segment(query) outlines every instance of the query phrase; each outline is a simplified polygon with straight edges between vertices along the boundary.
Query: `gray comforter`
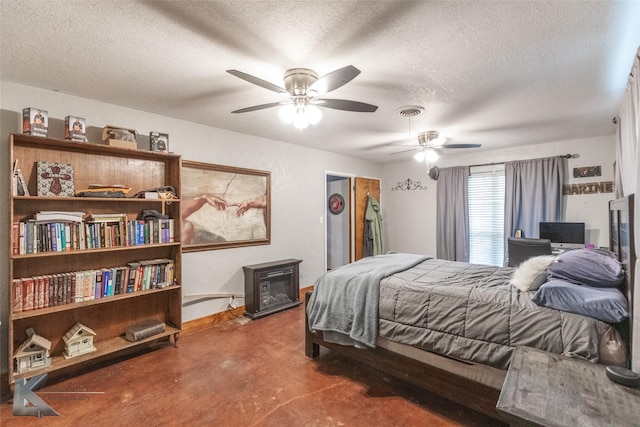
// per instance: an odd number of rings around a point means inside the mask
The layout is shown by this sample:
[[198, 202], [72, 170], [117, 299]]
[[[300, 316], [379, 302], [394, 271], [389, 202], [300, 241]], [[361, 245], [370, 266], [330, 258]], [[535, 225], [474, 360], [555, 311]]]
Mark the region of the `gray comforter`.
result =
[[429, 257], [400, 253], [368, 257], [327, 272], [315, 282], [314, 291], [307, 307], [310, 331], [323, 331], [325, 341], [360, 347], [375, 347], [378, 334], [378, 322], [379, 286], [381, 279], [414, 266]]
[[513, 269], [478, 265], [434, 259], [429, 259], [411, 268], [380, 280], [379, 313], [379, 337], [449, 356], [506, 369], [514, 346], [525, 345], [555, 353], [597, 361], [600, 338], [604, 330], [610, 326], [605, 323], [591, 318], [538, 306], [530, 300], [535, 292], [521, 292], [509, 284]]

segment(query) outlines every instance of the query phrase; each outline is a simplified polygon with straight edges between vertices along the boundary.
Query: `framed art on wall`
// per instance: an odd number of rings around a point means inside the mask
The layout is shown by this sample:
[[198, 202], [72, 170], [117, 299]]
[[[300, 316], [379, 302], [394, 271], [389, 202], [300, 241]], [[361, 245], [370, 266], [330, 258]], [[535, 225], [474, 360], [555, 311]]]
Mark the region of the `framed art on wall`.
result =
[[270, 171], [264, 171], [182, 160], [182, 196], [181, 211], [183, 252], [199, 251], [235, 247], [270, 244]]

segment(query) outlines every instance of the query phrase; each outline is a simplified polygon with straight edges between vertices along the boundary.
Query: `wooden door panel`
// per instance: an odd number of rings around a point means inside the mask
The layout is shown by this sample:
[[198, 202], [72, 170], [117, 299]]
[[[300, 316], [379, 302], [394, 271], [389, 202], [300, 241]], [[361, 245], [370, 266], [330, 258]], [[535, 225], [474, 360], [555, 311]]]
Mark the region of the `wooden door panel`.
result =
[[355, 228], [355, 256], [354, 261], [361, 259], [363, 257], [364, 219], [367, 201], [367, 196], [370, 195], [380, 202], [380, 180], [368, 178], [356, 177], [354, 187]]

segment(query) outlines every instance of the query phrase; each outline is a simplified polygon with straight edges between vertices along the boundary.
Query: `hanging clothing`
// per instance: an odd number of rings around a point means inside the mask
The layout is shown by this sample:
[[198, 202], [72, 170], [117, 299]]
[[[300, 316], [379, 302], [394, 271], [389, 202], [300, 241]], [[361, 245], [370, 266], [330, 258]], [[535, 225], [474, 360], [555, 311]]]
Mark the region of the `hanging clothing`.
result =
[[380, 206], [377, 200], [371, 196], [367, 196], [367, 203], [365, 211], [363, 253], [363, 257], [383, 254], [382, 227], [382, 219]]
[[373, 255], [373, 237], [371, 229], [371, 222], [364, 219], [363, 240], [363, 246], [362, 257], [368, 257]]

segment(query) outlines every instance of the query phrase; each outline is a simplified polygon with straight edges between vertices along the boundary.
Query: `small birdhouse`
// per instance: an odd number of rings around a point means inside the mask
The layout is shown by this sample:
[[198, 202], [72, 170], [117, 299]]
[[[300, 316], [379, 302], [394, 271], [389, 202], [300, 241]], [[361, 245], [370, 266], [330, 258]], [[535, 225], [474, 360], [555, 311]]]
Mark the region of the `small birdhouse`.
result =
[[65, 343], [65, 350], [62, 355], [67, 359], [95, 351], [97, 350], [93, 343], [93, 339], [96, 334], [93, 330], [80, 323], [76, 323], [64, 336], [63, 339]]
[[14, 354], [15, 364], [14, 374], [20, 374], [48, 367], [51, 365], [50, 351], [51, 347], [51, 342], [45, 338], [36, 334], [32, 327], [26, 330], [28, 336], [27, 340], [21, 344]]

